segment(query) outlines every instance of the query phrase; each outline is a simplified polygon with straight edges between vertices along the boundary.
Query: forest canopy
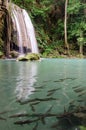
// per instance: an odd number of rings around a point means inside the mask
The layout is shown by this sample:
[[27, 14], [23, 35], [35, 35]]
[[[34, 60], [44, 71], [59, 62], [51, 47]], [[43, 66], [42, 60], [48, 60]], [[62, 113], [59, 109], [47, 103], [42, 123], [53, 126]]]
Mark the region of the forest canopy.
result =
[[[81, 55], [86, 55], [85, 51], [86, 49], [86, 0], [52, 0], [54, 1], [50, 0], [12, 0], [12, 2], [27, 10], [31, 18], [35, 28], [36, 34], [36, 36], [40, 52], [43, 56], [47, 56], [49, 55], [52, 57], [54, 57], [54, 51], [55, 53], [55, 57], [59, 54], [66, 55], [67, 54], [74, 55], [72, 54], [76, 55], [80, 54]], [[52, 53], [53, 50], [53, 55]]]

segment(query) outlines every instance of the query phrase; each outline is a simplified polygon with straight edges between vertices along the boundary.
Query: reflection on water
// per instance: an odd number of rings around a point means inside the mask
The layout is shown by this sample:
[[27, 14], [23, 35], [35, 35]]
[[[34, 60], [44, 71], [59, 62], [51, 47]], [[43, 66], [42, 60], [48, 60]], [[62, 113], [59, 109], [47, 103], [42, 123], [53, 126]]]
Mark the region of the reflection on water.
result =
[[79, 60], [53, 59], [45, 59], [40, 62], [36, 61], [32, 62], [27, 62], [5, 61], [0, 61], [0, 114], [0, 130], [55, 130], [85, 130], [86, 128], [86, 60]]
[[15, 92], [17, 97], [17, 100], [20, 101], [25, 100], [29, 98], [29, 95], [33, 94], [35, 90], [35, 88], [33, 86], [36, 81], [37, 69], [37, 65], [34, 63], [30, 64], [24, 64], [22, 67], [21, 65], [19, 69], [18, 72], [19, 70], [17, 77], [17, 84]]

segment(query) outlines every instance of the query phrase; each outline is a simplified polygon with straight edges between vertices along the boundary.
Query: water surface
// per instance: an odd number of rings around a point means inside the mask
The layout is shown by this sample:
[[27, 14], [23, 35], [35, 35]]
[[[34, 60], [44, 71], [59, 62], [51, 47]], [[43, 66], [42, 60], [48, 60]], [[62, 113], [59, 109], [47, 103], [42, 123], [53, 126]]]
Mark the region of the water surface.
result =
[[[74, 123], [73, 121], [73, 125], [69, 125], [71, 124], [68, 118], [64, 124], [60, 124], [64, 121], [60, 122], [58, 117], [62, 115], [62, 114], [66, 112], [70, 112], [75, 109], [79, 107], [85, 108], [86, 111], [86, 60], [84, 59], [44, 59], [40, 61], [26, 62], [17, 62], [13, 60], [1, 60], [0, 63], [0, 130], [53, 130], [55, 129], [60, 130], [78, 130], [78, 126], [83, 125], [80, 123]], [[62, 117], [61, 120], [65, 120]]]

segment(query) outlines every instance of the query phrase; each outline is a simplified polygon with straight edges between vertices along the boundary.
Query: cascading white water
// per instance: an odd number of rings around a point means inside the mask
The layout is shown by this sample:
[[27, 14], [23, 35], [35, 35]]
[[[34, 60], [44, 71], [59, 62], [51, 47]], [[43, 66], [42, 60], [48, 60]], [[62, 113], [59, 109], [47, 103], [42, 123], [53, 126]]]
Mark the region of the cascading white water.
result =
[[16, 10], [14, 8], [13, 13], [14, 18], [13, 16], [14, 19], [17, 31], [17, 39], [19, 43], [19, 51], [22, 55], [24, 53], [23, 50], [23, 49], [22, 45], [23, 47], [22, 42], [21, 32], [20, 25], [18, 19], [18, 15]]
[[24, 52], [27, 53], [27, 52], [38, 53], [38, 48], [36, 39], [35, 34], [34, 28], [30, 18], [28, 14], [25, 10], [20, 8], [17, 6], [13, 4], [12, 13], [13, 14], [12, 19], [14, 20], [12, 20], [14, 25], [16, 26], [17, 36], [17, 43], [19, 47], [19, 52], [20, 54], [24, 54]]
[[27, 34], [29, 39], [30, 39], [31, 49], [32, 47], [32, 53], [38, 53], [37, 41], [36, 41], [34, 28], [30, 18], [27, 12], [23, 9], [23, 14], [26, 27]]

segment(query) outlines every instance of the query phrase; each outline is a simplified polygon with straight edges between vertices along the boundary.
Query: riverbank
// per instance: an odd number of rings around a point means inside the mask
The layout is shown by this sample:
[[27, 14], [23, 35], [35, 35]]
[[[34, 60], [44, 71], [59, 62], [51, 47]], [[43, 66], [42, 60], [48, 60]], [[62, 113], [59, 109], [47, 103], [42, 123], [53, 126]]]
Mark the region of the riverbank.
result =
[[[70, 58], [68, 59], [73, 58], [86, 58], [86, 54], [83, 54], [83, 55], [78, 52], [78, 50], [74, 50], [72, 49], [70, 50], [70, 54], [69, 56], [64, 48], [60, 48], [58, 49], [54, 49], [44, 50], [42, 53], [39, 48], [39, 53], [37, 54], [41, 57], [39, 58]], [[7, 58], [3, 52], [0, 52], [0, 59], [5, 59], [10, 58], [11, 59], [16, 58], [20, 55], [19, 52], [15, 51], [10, 51], [9, 55]]]
[[70, 50], [70, 54], [69, 56], [63, 48], [60, 52], [60, 49], [59, 51], [55, 50], [50, 51], [46, 51], [41, 54], [41, 57], [46, 58], [86, 58], [86, 55], [78, 54], [80, 53], [76, 50]]

